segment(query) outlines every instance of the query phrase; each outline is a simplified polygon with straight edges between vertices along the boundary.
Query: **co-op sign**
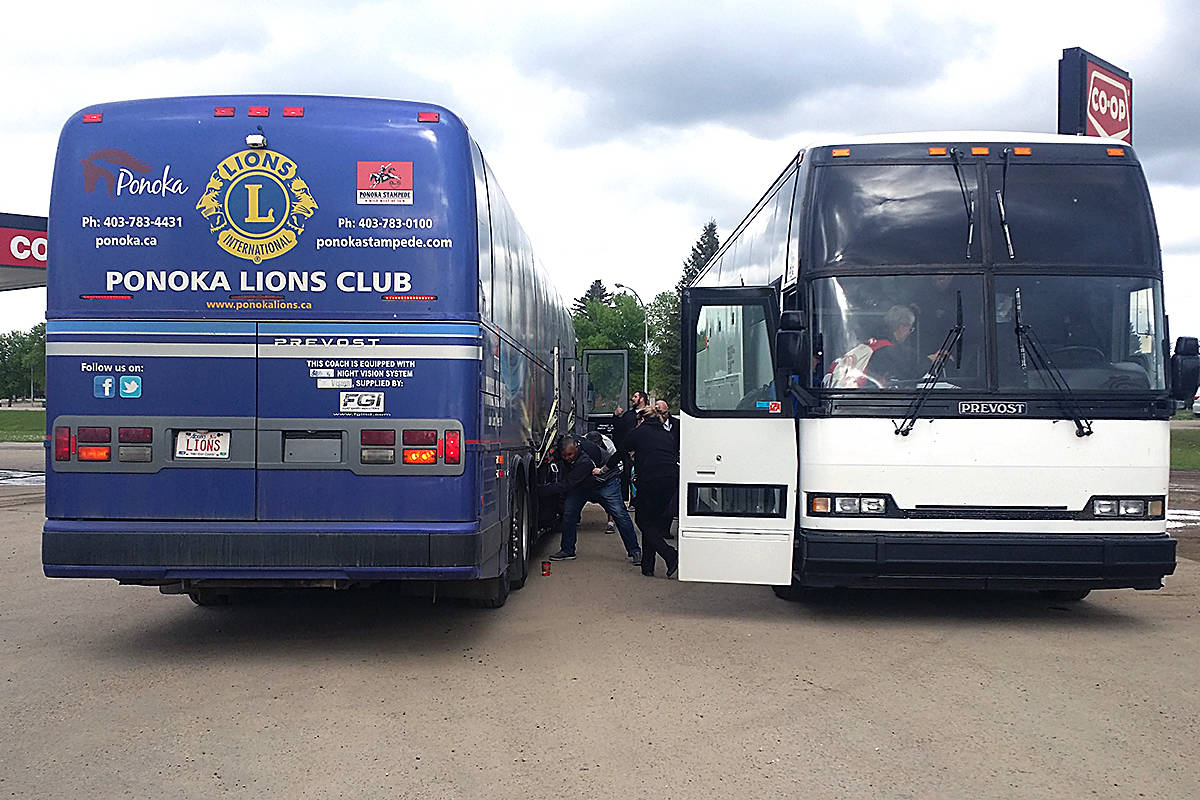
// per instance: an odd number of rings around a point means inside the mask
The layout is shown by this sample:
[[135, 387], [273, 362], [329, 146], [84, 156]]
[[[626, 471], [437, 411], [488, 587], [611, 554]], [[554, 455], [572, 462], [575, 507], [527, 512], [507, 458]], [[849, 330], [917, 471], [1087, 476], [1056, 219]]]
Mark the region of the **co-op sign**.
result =
[[45, 271], [47, 255], [46, 218], [21, 215], [0, 213], [0, 290], [32, 287], [45, 285]]
[[1121, 139], [1132, 145], [1132, 80], [1127, 72], [1079, 48], [1071, 48], [1063, 51], [1063, 56], [1059, 63], [1059, 132], [1066, 134], [1097, 136]]

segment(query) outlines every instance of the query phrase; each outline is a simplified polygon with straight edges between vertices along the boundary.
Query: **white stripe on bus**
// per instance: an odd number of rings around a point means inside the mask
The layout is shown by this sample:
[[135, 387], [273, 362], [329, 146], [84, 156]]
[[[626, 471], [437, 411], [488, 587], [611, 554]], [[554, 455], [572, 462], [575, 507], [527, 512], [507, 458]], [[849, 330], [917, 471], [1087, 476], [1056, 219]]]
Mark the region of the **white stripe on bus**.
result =
[[99, 357], [104, 356], [145, 357], [234, 358], [255, 358], [255, 344], [222, 343], [218, 344], [196, 343], [149, 342], [139, 343], [94, 342], [68, 342], [48, 341], [46, 347], [46, 356], [78, 356]]
[[430, 345], [410, 344], [406, 345], [314, 346], [261, 344], [259, 348], [259, 356], [263, 358], [319, 358], [323, 359], [338, 358], [342, 359], [351, 358], [444, 359], [469, 360], [482, 360], [482, 348], [478, 346], [450, 345]]

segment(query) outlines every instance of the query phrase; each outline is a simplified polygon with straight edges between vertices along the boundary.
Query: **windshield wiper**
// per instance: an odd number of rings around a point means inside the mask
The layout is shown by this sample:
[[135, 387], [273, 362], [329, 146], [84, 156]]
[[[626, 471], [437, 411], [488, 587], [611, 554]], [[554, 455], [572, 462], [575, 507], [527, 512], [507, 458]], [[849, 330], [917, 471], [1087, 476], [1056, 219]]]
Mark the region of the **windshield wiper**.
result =
[[1001, 226], [1004, 234], [1008, 256], [1011, 260], [1016, 258], [1012, 242], [1010, 230], [1006, 215], [1005, 199], [1006, 195], [1007, 175], [1011, 150], [1007, 147], [1002, 150], [1003, 165], [1002, 170], [1002, 184], [1001, 189], [994, 192], [998, 207]]
[[1091, 436], [1093, 432], [1091, 420], [1085, 419], [1082, 411], [1072, 393], [1066, 378], [1045, 352], [1044, 348], [1030, 325], [1021, 324], [1021, 303], [1020, 288], [1014, 291], [1014, 316], [1015, 332], [1021, 368], [1028, 387], [1027, 362], [1032, 361], [1035, 367], [1046, 375], [1058, 395], [1059, 403], [1065, 415], [1075, 423], [1077, 437]]
[[950, 148], [950, 154], [955, 172], [961, 191], [967, 216], [968, 226], [968, 235], [966, 249], [966, 260], [970, 260], [971, 249], [973, 241], [974, 225], [974, 202], [971, 198], [967, 183], [962, 173], [962, 166], [958, 149]]
[[956, 368], [961, 368], [963, 333], [964, 328], [962, 302], [962, 294], [960, 290], [957, 294], [957, 306], [956, 323], [948, 330], [938, 353], [901, 422], [897, 424], [893, 421], [895, 429], [894, 434], [908, 436], [914, 426], [920, 411], [933, 389], [939, 381], [952, 351], [957, 348], [956, 359]]

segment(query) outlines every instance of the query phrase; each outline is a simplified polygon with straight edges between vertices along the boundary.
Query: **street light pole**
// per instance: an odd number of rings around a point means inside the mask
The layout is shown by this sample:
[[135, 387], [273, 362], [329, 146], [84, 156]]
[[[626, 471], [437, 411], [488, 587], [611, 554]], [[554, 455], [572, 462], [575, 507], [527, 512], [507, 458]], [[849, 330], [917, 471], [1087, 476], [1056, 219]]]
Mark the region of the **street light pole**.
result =
[[635, 299], [643, 310], [644, 328], [644, 348], [643, 393], [648, 396], [648, 349], [649, 345], [648, 332], [648, 313], [645, 305], [635, 290], [621, 283], [616, 283], [615, 287], [619, 289], [623, 289], [629, 292]]

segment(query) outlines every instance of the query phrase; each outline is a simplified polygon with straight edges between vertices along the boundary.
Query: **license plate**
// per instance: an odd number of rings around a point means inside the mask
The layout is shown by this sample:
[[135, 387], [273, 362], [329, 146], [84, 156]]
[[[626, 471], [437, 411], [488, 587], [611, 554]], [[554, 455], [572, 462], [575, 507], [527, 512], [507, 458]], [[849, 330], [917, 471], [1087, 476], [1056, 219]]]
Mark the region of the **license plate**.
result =
[[229, 459], [230, 431], [178, 431], [176, 435], [175, 448], [175, 459], [191, 458]]

